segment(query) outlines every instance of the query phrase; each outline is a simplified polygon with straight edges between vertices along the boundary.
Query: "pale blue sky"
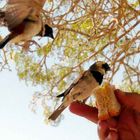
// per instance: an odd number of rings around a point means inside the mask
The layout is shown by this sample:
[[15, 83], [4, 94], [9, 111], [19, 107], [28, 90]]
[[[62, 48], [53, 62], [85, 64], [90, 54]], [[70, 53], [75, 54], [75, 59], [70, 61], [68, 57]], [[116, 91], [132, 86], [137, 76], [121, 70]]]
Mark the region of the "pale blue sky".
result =
[[49, 126], [44, 123], [42, 112], [35, 114], [29, 109], [29, 103], [31, 99], [33, 92], [34, 94], [35, 88], [24, 85], [26, 84], [22, 81], [19, 81], [13, 64], [12, 72], [6, 71], [7, 70], [0, 72], [0, 83], [1, 87], [0, 98], [0, 139], [3, 140], [50, 140], [48, 139], [55, 140], [91, 140], [98, 140], [97, 134], [96, 131], [96, 125], [83, 118], [74, 115], [67, 110], [64, 112], [65, 116], [65, 119], [61, 122], [59, 126], [55, 127]]

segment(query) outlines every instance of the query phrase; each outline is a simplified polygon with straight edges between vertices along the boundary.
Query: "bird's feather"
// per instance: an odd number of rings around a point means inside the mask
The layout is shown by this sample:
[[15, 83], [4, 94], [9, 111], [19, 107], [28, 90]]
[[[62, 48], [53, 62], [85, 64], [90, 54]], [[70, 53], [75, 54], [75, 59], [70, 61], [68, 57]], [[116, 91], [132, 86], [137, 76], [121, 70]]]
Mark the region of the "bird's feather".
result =
[[57, 96], [59, 99], [59, 97], [63, 97], [63, 101], [66, 95], [68, 95], [72, 88], [76, 85], [83, 79], [84, 79], [86, 75], [86, 71], [80, 76], [79, 77], [79, 78], [74, 81], [69, 87], [69, 88], [64, 91], [64, 92]]
[[67, 106], [64, 106], [62, 103], [50, 116], [48, 119], [52, 120], [56, 120], [56, 119], [62, 112]]
[[[6, 4], [10, 4], [21, 3], [25, 3], [29, 4], [33, 3], [37, 3], [42, 7], [43, 7], [46, 1], [47, 0], [8, 0], [8, 3]], [[32, 5], [31, 4], [31, 6], [32, 6]]]
[[5, 37], [0, 43], [0, 49], [4, 48], [5, 45], [13, 38], [17, 35], [16, 33], [12, 34], [11, 33]]
[[4, 46], [8, 43], [10, 39], [9, 35], [5, 37], [0, 43], [0, 49], [4, 48]]
[[5, 16], [5, 12], [0, 10], [0, 18], [4, 18]]
[[11, 30], [23, 22], [25, 18], [27, 18], [30, 13], [32, 9], [31, 8], [27, 8], [27, 6], [25, 5], [17, 4], [14, 6], [12, 6], [7, 9], [5, 13], [5, 19], [7, 23], [8, 29]]
[[40, 13], [46, 0], [25, 0], [27, 1], [23, 0], [9, 0], [7, 4], [6, 10], [5, 13], [5, 19], [7, 23], [9, 30], [13, 29], [14, 28], [24, 21], [24, 19], [28, 18], [28, 19], [33, 21], [37, 21], [39, 16], [40, 16]]
[[92, 74], [95, 79], [99, 84], [100, 85], [101, 84], [103, 80], [103, 76], [100, 72], [96, 71], [93, 71]]

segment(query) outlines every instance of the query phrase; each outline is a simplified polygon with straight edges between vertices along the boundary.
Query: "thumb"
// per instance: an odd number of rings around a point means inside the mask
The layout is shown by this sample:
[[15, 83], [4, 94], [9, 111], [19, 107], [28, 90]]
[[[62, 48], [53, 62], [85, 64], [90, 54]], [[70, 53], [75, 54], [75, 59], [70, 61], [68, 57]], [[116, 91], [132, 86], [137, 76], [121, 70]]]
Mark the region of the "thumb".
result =
[[140, 112], [140, 95], [137, 93], [128, 92], [124, 92], [118, 89], [116, 91], [115, 89], [115, 94], [120, 104], [134, 110], [138, 112]]

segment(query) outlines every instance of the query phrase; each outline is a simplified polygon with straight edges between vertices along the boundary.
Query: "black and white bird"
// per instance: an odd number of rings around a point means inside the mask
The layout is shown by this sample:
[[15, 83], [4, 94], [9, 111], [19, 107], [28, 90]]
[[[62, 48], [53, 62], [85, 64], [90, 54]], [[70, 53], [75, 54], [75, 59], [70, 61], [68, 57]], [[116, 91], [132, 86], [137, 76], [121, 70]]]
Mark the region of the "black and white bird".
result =
[[111, 70], [110, 69], [109, 65], [107, 63], [100, 61], [98, 61], [91, 65], [88, 70], [83, 73], [76, 81], [72, 83], [68, 89], [61, 94], [56, 97], [63, 97], [63, 101], [61, 105], [52, 113], [48, 119], [52, 120], [56, 120], [57, 118], [65, 108], [71, 104], [72, 102], [77, 101], [82, 101], [87, 98], [91, 95], [92, 95], [94, 89], [100, 85], [102, 84], [103, 78], [107, 71]]
[[1, 11], [0, 12], [0, 18], [4, 19], [4, 21], [6, 24], [10, 32], [10, 34], [3, 39], [0, 43], [0, 49], [2, 49], [8, 42], [17, 44], [21, 42], [25, 42], [30, 40], [35, 36], [47, 36], [51, 38], [55, 38], [53, 36], [53, 31], [51, 27], [47, 24], [44, 24], [43, 21], [41, 14], [42, 14], [43, 8], [44, 5], [46, 0], [8, 0], [5, 10]]

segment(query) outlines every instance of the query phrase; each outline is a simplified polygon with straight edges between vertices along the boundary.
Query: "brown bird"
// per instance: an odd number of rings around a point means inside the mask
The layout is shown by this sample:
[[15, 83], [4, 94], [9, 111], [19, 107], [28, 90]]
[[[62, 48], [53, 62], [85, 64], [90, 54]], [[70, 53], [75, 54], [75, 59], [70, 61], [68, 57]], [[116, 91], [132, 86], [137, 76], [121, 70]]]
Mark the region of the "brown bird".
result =
[[[42, 20], [41, 14], [43, 10], [42, 11], [43, 5], [44, 5], [46, 0], [9, 0], [6, 6], [5, 10], [0, 12], [0, 18], [4, 18], [4, 20], [10, 32], [10, 34], [4, 38], [0, 44], [0, 48], [3, 48], [8, 42], [17, 44], [17, 43], [25, 41], [31, 40], [33, 36], [39, 35], [40, 36], [47, 36], [53, 38], [53, 32], [52, 28], [48, 25], [46, 24], [45, 26]], [[43, 35], [43, 30], [45, 30], [45, 32]]]
[[98, 61], [91, 65], [89, 69], [82, 74], [76, 81], [72, 83], [68, 89], [61, 94], [56, 97], [63, 97], [63, 101], [61, 105], [54, 111], [48, 119], [52, 120], [56, 120], [57, 118], [65, 108], [71, 104], [72, 102], [77, 101], [83, 101], [83, 100], [88, 98], [91, 94], [92, 95], [94, 89], [102, 83], [104, 74], [106, 74], [106, 72], [110, 70], [110, 68], [108, 64], [104, 62], [100, 61]]

